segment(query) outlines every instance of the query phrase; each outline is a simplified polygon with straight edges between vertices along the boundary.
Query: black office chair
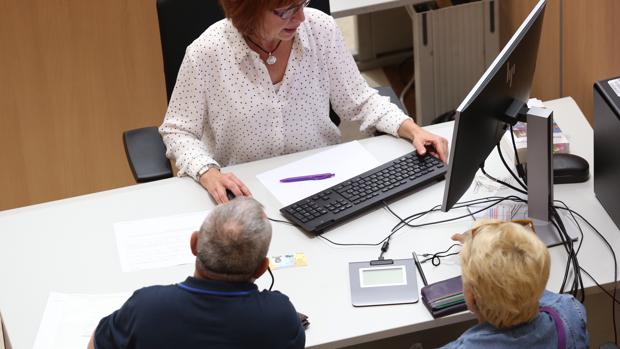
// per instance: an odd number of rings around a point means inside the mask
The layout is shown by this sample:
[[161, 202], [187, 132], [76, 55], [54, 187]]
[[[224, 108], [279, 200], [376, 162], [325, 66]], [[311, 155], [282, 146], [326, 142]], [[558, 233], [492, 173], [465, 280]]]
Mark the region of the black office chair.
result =
[[[178, 72], [185, 54], [186, 48], [212, 24], [224, 18], [223, 11], [217, 0], [156, 0], [162, 48], [167, 97], [169, 103], [175, 84]], [[133, 175], [137, 183], [147, 182], [167, 178], [173, 175], [171, 164], [165, 155], [166, 148], [156, 127], [146, 127], [123, 132], [123, 139], [126, 155]], [[309, 6], [330, 14], [329, 0], [313, 0]], [[390, 96], [391, 100], [404, 110], [393, 90], [389, 86], [379, 88], [379, 94]], [[340, 119], [330, 107], [330, 118], [338, 127]]]

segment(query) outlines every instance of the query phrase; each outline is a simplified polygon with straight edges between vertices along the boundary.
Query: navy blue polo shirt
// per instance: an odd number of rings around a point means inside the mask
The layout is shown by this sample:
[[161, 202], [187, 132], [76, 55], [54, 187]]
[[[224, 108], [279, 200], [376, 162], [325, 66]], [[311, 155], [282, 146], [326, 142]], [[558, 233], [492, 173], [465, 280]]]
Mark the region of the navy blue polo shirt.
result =
[[276, 291], [259, 291], [254, 283], [234, 283], [189, 277], [183, 283], [172, 285], [147, 287], [136, 291], [120, 309], [101, 320], [95, 331], [94, 342], [96, 349], [115, 348], [303, 348], [305, 344], [305, 334], [295, 309], [287, 297]]

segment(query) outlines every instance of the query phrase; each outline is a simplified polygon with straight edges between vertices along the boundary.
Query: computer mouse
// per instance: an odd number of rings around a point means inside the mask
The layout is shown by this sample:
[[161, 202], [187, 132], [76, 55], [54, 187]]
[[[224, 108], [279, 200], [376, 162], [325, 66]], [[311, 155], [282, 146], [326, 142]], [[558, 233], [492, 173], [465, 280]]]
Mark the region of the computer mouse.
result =
[[588, 181], [589, 176], [589, 163], [583, 158], [573, 154], [568, 154], [558, 153], [553, 155], [553, 164], [554, 184], [576, 183]]
[[232, 200], [236, 197], [234, 193], [231, 190], [227, 189], [226, 190], [226, 195], [228, 199], [228, 200]]

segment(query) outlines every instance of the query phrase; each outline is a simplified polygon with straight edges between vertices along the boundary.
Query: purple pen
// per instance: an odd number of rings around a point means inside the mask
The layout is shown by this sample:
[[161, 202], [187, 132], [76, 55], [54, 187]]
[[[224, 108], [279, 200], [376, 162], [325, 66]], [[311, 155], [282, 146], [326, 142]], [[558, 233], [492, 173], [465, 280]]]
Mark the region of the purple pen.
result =
[[301, 176], [285, 178], [279, 180], [281, 181], [279, 182], [286, 183], [303, 181], [316, 180], [321, 180], [333, 177], [336, 175], [333, 173], [320, 173], [322, 174], [317, 174]]

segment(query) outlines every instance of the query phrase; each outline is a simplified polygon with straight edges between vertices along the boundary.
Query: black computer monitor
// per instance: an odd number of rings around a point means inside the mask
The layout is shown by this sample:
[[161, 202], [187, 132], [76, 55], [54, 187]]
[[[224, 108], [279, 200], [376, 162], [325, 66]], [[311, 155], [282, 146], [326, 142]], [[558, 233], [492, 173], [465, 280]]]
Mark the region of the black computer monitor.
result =
[[[546, 1], [540, 0], [457, 109], [442, 209], [446, 212], [453, 207], [470, 186], [477, 172], [493, 149], [499, 142], [508, 128], [519, 120], [528, 120], [528, 161], [527, 172], [528, 194], [528, 216], [533, 220], [539, 237], [549, 246], [557, 245], [566, 241], [555, 230], [551, 221], [550, 207], [553, 202], [552, 147], [552, 132], [553, 116], [550, 110], [538, 108], [527, 109], [527, 105], [535, 69]], [[574, 239], [573, 234], [569, 231], [570, 240]]]
[[535, 68], [538, 48], [546, 1], [541, 0], [537, 4], [456, 110], [455, 123], [449, 160], [442, 210], [447, 211], [457, 202], [470, 186], [478, 170], [504, 134], [507, 129], [528, 101]]

